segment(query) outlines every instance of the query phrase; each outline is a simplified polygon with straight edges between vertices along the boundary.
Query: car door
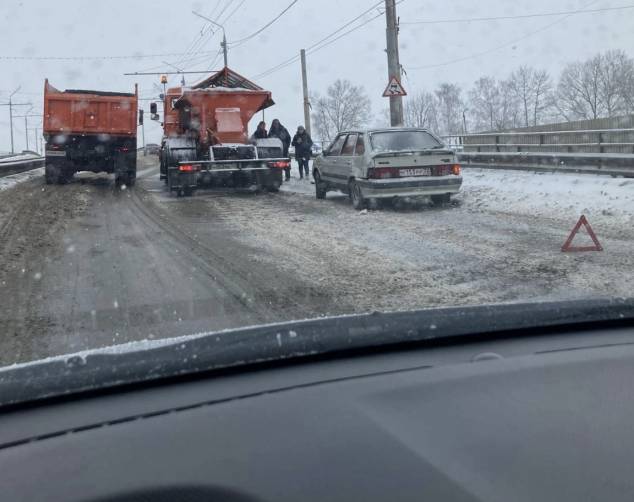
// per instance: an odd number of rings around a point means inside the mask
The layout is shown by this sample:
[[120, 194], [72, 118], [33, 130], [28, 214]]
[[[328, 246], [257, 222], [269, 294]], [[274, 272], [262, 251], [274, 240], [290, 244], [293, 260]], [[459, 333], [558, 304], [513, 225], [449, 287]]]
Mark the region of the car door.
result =
[[319, 167], [322, 179], [330, 185], [340, 187], [342, 186], [347, 187], [347, 181], [343, 182], [340, 176], [339, 171], [340, 153], [347, 136], [347, 133], [340, 133], [335, 139], [324, 155], [322, 155]]
[[352, 173], [355, 178], [367, 178], [367, 163], [365, 159], [365, 135], [359, 132], [356, 143], [353, 157], [352, 162]]
[[354, 176], [353, 167], [354, 153], [358, 135], [357, 133], [349, 133], [343, 144], [340, 156], [337, 164], [336, 171], [337, 174], [340, 179], [347, 184], [350, 177]]

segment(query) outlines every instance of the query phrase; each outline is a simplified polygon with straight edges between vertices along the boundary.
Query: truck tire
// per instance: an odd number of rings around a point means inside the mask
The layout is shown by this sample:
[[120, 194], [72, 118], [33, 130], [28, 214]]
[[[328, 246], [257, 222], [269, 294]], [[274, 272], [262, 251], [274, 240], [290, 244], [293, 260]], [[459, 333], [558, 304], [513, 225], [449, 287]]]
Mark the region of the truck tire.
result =
[[55, 184], [59, 182], [60, 174], [60, 170], [58, 167], [48, 164], [45, 167], [45, 180], [46, 184]]

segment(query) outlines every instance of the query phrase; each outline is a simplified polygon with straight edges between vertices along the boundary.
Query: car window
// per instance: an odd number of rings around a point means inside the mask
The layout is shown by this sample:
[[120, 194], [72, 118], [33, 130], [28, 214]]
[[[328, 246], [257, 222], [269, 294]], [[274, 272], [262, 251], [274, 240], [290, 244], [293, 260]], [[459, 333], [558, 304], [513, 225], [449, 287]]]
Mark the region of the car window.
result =
[[359, 156], [364, 154], [365, 152], [364, 134], [360, 134], [357, 139], [357, 141], [355, 149], [355, 155]]
[[372, 133], [370, 139], [373, 150], [378, 152], [395, 151], [400, 151], [423, 150], [442, 147], [441, 143], [429, 133], [424, 131], [398, 130], [396, 131], [384, 131]]
[[340, 154], [344, 141], [346, 137], [346, 134], [342, 134], [337, 137], [328, 150], [328, 155], [332, 155], [336, 156]]
[[351, 156], [353, 155], [357, 138], [357, 134], [349, 134], [345, 142], [341, 151], [341, 155], [344, 156]]

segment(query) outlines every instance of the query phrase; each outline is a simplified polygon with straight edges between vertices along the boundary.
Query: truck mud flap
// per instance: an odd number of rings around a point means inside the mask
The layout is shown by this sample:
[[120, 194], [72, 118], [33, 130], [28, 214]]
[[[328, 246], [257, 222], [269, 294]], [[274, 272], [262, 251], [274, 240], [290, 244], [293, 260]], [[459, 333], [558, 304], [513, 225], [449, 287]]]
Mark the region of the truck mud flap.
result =
[[194, 172], [180, 172], [178, 168], [169, 168], [167, 175], [167, 187], [170, 194], [173, 192], [179, 197], [184, 196], [189, 196], [193, 195], [197, 186], [197, 181], [198, 173]]

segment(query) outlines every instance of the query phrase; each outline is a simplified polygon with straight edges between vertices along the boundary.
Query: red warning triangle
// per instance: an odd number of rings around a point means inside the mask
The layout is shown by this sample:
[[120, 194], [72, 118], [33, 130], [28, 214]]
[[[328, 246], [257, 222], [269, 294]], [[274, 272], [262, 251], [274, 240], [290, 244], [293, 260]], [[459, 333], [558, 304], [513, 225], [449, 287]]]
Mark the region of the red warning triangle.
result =
[[389, 82], [383, 94], [383, 97], [400, 96], [406, 96], [407, 94], [399, 80], [396, 77], [392, 77]]
[[[586, 218], [585, 215], [582, 215], [570, 234], [568, 238], [562, 247], [561, 251], [564, 252], [597, 251], [603, 251], [602, 247]], [[572, 242], [583, 224], [588, 234], [594, 243], [594, 246], [571, 246]]]

